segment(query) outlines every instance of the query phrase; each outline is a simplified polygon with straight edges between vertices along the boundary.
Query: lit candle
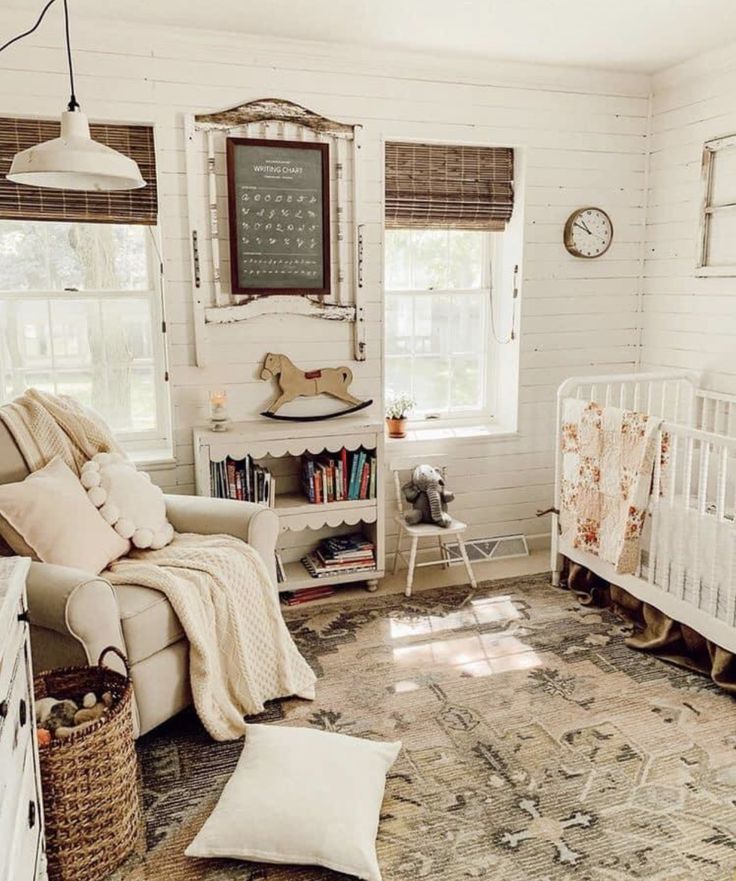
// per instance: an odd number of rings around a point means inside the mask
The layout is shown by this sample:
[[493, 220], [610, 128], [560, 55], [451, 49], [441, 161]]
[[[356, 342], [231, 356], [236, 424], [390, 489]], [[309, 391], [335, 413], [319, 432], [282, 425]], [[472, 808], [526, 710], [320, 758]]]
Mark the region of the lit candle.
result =
[[220, 431], [226, 430], [229, 419], [227, 408], [227, 391], [212, 391], [209, 396], [210, 404], [210, 419], [213, 430]]

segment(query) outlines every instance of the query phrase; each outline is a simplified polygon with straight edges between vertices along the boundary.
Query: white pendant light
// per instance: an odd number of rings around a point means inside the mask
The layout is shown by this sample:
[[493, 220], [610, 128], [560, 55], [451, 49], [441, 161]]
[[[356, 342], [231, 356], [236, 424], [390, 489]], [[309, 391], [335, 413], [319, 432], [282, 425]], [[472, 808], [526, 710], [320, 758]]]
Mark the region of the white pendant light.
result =
[[[60, 137], [38, 144], [19, 153], [13, 159], [7, 179], [18, 184], [48, 188], [87, 191], [109, 191], [137, 189], [146, 185], [136, 162], [123, 154], [91, 139], [87, 116], [79, 109], [74, 92], [74, 79], [70, 44], [67, 0], [64, 0], [66, 43], [71, 89], [71, 97], [67, 111], [62, 113]], [[33, 32], [40, 24], [46, 12], [55, 0], [50, 0], [44, 8], [34, 27], [0, 47], [0, 52], [12, 43]]]
[[135, 161], [115, 150], [91, 139], [87, 117], [80, 110], [62, 112], [60, 137], [31, 147], [17, 154], [13, 159], [7, 179], [19, 184], [51, 188], [90, 191], [107, 191], [136, 189], [146, 186]]

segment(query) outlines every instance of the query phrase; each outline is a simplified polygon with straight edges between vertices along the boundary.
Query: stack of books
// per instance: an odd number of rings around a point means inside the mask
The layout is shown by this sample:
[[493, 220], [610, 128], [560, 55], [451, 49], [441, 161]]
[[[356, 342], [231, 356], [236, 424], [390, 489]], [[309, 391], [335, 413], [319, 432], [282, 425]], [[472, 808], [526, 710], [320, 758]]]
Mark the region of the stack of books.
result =
[[313, 578], [322, 578], [330, 576], [350, 574], [365, 571], [376, 570], [375, 545], [361, 533], [356, 533], [351, 535], [330, 537], [323, 540], [314, 552], [308, 554], [302, 558], [302, 563]]
[[335, 593], [335, 588], [327, 585], [323, 585], [292, 592], [285, 592], [280, 595], [282, 601], [285, 605], [292, 606], [310, 602], [319, 599], [331, 596]]
[[375, 451], [362, 449], [352, 451], [342, 448], [338, 453], [323, 453], [319, 455], [303, 454], [301, 465], [301, 478], [303, 491], [310, 503], [319, 504], [339, 501], [372, 499], [376, 498], [377, 475], [377, 461]]
[[210, 461], [211, 492], [213, 497], [246, 501], [274, 506], [275, 498], [275, 479], [269, 470], [254, 462], [251, 456], [247, 455], [239, 461], [228, 456], [224, 461]]

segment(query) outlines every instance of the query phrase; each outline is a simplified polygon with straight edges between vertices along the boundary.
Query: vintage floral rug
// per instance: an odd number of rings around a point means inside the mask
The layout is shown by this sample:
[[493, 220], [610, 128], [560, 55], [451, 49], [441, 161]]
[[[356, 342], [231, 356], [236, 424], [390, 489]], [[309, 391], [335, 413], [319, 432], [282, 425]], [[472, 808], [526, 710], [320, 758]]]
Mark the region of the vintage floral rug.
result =
[[[485, 879], [503, 881], [733, 881], [736, 870], [736, 702], [706, 680], [625, 647], [624, 638], [631, 630], [609, 612], [579, 606], [574, 595], [550, 588], [545, 576], [484, 583], [472, 594], [469, 587], [442, 588], [404, 596], [368, 597], [360, 602], [287, 610], [286, 617], [299, 645], [319, 677], [315, 703], [293, 700], [272, 705], [266, 718], [277, 724], [309, 726], [371, 738], [402, 739], [405, 746], [388, 779], [377, 845], [384, 881]], [[146, 826], [145, 843], [115, 876], [116, 881], [333, 881], [345, 877], [322, 869], [189, 859], [182, 854], [213, 806], [240, 753], [241, 743], [212, 742], [192, 714], [186, 713], [141, 740]]]

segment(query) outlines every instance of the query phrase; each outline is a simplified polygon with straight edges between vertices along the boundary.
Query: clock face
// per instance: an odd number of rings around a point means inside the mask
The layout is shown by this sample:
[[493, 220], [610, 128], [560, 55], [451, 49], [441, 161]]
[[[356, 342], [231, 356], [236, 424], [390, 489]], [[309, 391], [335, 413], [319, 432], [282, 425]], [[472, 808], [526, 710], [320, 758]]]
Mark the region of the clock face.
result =
[[606, 252], [610, 246], [613, 238], [613, 227], [609, 216], [601, 209], [593, 207], [587, 207], [573, 212], [568, 219], [564, 231], [564, 244], [568, 251], [575, 256], [583, 258], [597, 258]]

